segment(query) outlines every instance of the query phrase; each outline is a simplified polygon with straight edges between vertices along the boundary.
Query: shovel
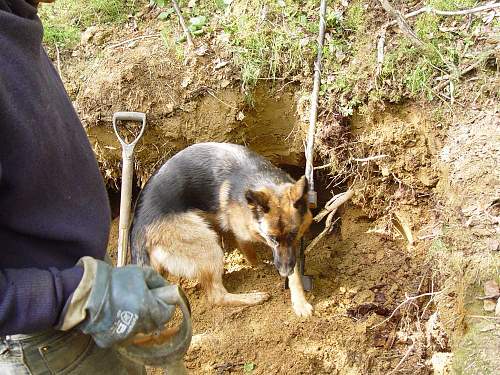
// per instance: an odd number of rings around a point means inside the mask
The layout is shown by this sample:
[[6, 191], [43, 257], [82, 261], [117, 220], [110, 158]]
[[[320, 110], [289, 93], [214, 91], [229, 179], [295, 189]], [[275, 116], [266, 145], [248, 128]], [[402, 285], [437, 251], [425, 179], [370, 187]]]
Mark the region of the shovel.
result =
[[[122, 147], [122, 176], [121, 191], [120, 210], [117, 267], [124, 266], [127, 258], [128, 240], [128, 234], [130, 221], [132, 189], [133, 169], [133, 155], [135, 146], [143, 134], [146, 126], [146, 114], [138, 112], [118, 112], [113, 115], [113, 127], [116, 135]], [[139, 134], [132, 142], [128, 143], [121, 137], [116, 126], [118, 121], [138, 121], [143, 123]]]
[[[141, 334], [137, 335], [130, 341], [122, 344], [118, 350], [126, 357], [137, 363], [149, 366], [162, 367], [170, 374], [185, 375], [187, 371], [182, 359], [190, 344], [192, 335], [191, 312], [188, 300], [181, 289], [175, 285], [169, 285], [152, 291], [158, 298], [166, 303], [178, 306], [182, 312], [183, 318], [180, 329], [176, 330], [169, 328], [145, 335]], [[116, 135], [122, 147], [122, 176], [120, 210], [117, 267], [125, 266], [127, 256], [131, 208], [133, 169], [133, 154], [135, 146], [142, 136], [146, 126], [146, 114], [137, 112], [118, 112], [113, 115], [113, 127]], [[143, 123], [139, 134], [132, 142], [128, 143], [120, 136], [117, 127], [117, 121], [138, 121]]]

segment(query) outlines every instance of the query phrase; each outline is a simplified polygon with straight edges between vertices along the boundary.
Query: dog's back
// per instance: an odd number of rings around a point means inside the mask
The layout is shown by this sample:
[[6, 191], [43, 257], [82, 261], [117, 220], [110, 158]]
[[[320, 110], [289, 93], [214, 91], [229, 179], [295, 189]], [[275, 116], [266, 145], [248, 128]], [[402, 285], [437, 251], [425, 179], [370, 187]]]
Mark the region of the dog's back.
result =
[[276, 185], [295, 182], [287, 174], [259, 155], [242, 146], [223, 143], [201, 143], [190, 146], [177, 154], [166, 162], [150, 179], [139, 196], [136, 206], [131, 232], [130, 242], [131, 246], [132, 262], [142, 265], [149, 264], [148, 254], [145, 248], [145, 236], [144, 229], [160, 218], [190, 211], [197, 210], [209, 213], [216, 213], [220, 208], [221, 191], [224, 183], [231, 187], [225, 198], [230, 201], [243, 203], [245, 199], [244, 195], [246, 190], [265, 185]]

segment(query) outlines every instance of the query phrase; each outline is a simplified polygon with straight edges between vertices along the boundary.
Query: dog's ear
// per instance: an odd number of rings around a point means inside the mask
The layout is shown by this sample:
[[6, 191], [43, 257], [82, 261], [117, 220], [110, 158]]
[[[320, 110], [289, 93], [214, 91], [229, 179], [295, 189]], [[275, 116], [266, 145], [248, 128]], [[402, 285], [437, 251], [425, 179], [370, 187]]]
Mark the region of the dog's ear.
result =
[[250, 208], [253, 209], [260, 209], [265, 213], [269, 212], [269, 201], [270, 197], [265, 191], [253, 190], [247, 190], [245, 193], [245, 197]]
[[307, 195], [309, 187], [307, 179], [303, 176], [291, 187], [290, 194], [291, 198], [294, 203], [294, 206], [297, 208], [301, 205], [306, 203]]

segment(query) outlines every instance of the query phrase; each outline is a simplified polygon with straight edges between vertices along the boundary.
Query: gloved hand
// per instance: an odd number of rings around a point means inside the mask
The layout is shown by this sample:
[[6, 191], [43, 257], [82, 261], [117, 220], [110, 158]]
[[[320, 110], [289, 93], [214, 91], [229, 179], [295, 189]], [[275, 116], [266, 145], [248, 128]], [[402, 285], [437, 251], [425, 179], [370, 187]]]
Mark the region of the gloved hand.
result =
[[119, 268], [114, 268], [105, 262], [89, 257], [84, 257], [77, 263], [84, 266], [84, 273], [80, 283], [65, 306], [61, 320], [57, 328], [65, 330], [75, 327], [79, 328], [83, 333], [91, 335], [99, 347], [108, 347], [120, 343], [134, 336], [138, 333], [146, 333], [163, 328], [164, 324], [170, 319], [175, 309], [175, 305], [169, 305], [152, 292], [153, 290], [167, 285], [166, 281], [150, 267], [143, 268], [132, 265]]

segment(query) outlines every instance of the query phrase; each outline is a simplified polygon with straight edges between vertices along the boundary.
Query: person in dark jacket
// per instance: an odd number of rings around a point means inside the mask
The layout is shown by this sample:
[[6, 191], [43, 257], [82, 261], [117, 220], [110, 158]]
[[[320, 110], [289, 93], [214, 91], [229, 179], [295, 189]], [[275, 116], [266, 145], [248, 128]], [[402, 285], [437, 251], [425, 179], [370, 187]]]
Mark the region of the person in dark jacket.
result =
[[130, 266], [114, 269], [104, 261], [110, 224], [110, 211], [106, 190], [88, 139], [59, 77], [42, 46], [42, 25], [37, 15], [37, 0], [0, 0], [0, 374], [35, 374], [56, 373], [109, 374], [142, 373], [144, 368], [128, 362], [113, 348], [140, 332], [149, 332], [161, 328], [171, 317], [174, 307], [159, 299], [152, 291], [167, 284], [153, 269]]

